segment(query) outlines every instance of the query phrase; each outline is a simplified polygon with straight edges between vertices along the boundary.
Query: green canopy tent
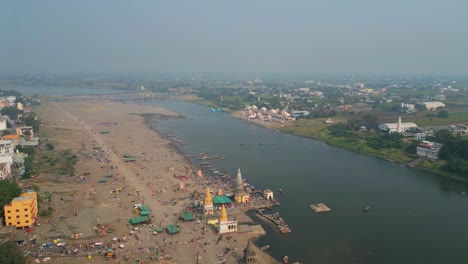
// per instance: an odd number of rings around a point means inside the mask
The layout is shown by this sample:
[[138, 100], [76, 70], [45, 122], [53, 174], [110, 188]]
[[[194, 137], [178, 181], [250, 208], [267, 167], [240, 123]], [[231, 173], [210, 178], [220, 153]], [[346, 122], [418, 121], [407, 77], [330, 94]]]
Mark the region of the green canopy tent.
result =
[[125, 158], [124, 161], [128, 163], [129, 162], [136, 162], [136, 158]]
[[140, 216], [146, 216], [150, 214], [150, 211], [148, 210], [140, 210], [139, 213]]
[[100, 131], [101, 134], [106, 134], [110, 133], [110, 131], [104, 130], [105, 131]]
[[179, 232], [180, 231], [178, 226], [174, 224], [166, 226], [166, 229], [169, 234], [175, 234]]
[[113, 174], [111, 173], [109, 173], [104, 176], [106, 177], [113, 177]]
[[101, 146], [93, 146], [93, 149], [101, 149]]
[[139, 210], [142, 211], [150, 211], [149, 207], [145, 205], [141, 205], [140, 207], [139, 205]]
[[131, 157], [131, 155], [127, 153], [126, 152], [123, 156], [123, 158], [127, 158]]
[[100, 178], [99, 183], [105, 183], [108, 181], [105, 179], [101, 179]]
[[139, 216], [141, 217], [130, 218], [129, 221], [131, 225], [133, 225], [141, 223], [145, 223], [150, 221], [150, 217], [148, 216]]
[[226, 196], [214, 196], [213, 199], [213, 204], [216, 205], [229, 204], [233, 203], [231, 199]]
[[159, 233], [163, 232], [164, 228], [162, 227], [158, 227], [154, 230]]
[[195, 218], [192, 213], [183, 213], [180, 218], [181, 219], [185, 222], [186, 221], [194, 221], [195, 219]]

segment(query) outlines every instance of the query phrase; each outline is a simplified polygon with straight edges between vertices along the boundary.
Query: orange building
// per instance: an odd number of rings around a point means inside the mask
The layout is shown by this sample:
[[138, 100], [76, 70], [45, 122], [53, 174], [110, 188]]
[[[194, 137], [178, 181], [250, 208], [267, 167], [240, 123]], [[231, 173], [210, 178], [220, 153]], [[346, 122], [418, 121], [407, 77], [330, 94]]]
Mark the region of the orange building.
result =
[[38, 209], [37, 204], [37, 197], [36, 192], [26, 192], [15, 198], [10, 203], [4, 206], [4, 213], [6, 226], [16, 226], [16, 228], [27, 227], [33, 225], [37, 218]]
[[5, 135], [1, 137], [3, 141], [4, 140], [11, 140], [12, 142], [12, 144], [14, 148], [18, 145], [18, 141], [20, 137], [20, 135], [16, 134], [8, 134], [10, 135]]

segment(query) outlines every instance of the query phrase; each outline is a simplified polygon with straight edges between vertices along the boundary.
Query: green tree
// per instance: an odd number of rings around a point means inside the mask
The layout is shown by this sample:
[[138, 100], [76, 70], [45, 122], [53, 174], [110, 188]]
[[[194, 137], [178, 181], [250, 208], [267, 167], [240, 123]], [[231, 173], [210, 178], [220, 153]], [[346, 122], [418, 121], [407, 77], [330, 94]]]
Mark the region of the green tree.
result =
[[46, 143], [46, 149], [49, 150], [54, 150], [54, 145], [51, 143]]
[[27, 126], [29, 126], [33, 127], [33, 130], [37, 132], [39, 129], [40, 122], [37, 118], [36, 114], [33, 112], [31, 112], [31, 113], [27, 115], [22, 118], [22, 122]]
[[29, 155], [29, 156], [25, 158], [24, 166], [25, 168], [25, 172], [22, 177], [25, 179], [31, 178], [31, 176], [35, 174], [35, 168], [32, 156]]
[[441, 110], [437, 115], [437, 117], [442, 118], [448, 118], [449, 116], [449, 114], [447, 110]]
[[0, 110], [0, 112], [2, 115], [6, 115], [10, 117], [10, 119], [15, 120], [18, 118], [19, 111], [17, 107], [13, 106], [8, 106], [10, 107], [5, 107]]
[[[4, 213], [3, 209], [6, 204], [10, 203], [12, 199], [18, 196], [23, 192], [16, 182], [11, 181], [7, 180], [0, 180], [0, 208], [2, 208], [2, 210], [0, 210], [0, 216], [3, 217]], [[4, 263], [2, 262], [0, 261], [0, 263]]]
[[36, 152], [36, 149], [32, 146], [22, 146], [18, 145], [17, 148], [20, 152], [25, 153], [31, 156], [32, 154], [33, 156]]
[[372, 114], [364, 114], [362, 117], [364, 122], [366, 123], [370, 123], [372, 124], [377, 123], [378, 119], [378, 117]]
[[0, 263], [11, 264], [25, 264], [27, 263], [26, 258], [20, 250], [17, 244], [11, 241], [2, 244], [0, 244]]

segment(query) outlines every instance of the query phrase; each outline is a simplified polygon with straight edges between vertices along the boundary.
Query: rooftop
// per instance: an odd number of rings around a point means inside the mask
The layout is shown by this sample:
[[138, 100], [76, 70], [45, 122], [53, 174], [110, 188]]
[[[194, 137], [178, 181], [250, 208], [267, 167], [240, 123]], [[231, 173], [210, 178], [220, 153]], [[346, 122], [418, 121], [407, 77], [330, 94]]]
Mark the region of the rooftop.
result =
[[221, 204], [232, 203], [232, 200], [230, 199], [226, 196], [214, 196], [213, 199], [213, 203], [216, 204]]

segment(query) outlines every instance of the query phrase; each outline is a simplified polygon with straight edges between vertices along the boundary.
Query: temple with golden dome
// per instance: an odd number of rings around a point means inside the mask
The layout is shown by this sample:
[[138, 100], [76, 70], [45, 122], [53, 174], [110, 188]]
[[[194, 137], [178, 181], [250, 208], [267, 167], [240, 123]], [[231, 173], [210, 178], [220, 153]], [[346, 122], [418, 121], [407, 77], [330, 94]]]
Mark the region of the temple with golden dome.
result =
[[209, 187], [206, 187], [206, 190], [204, 204], [204, 215], [210, 215], [214, 214], [214, 208], [213, 201]]
[[221, 212], [219, 216], [218, 225], [218, 233], [222, 234], [225, 233], [237, 232], [237, 220], [229, 220], [227, 214], [226, 209], [224, 205], [222, 205], [221, 210]]
[[246, 203], [250, 202], [250, 198], [249, 194], [247, 194], [244, 188], [240, 168], [238, 170], [236, 184], [236, 188], [235, 192], [234, 199], [236, 203]]

